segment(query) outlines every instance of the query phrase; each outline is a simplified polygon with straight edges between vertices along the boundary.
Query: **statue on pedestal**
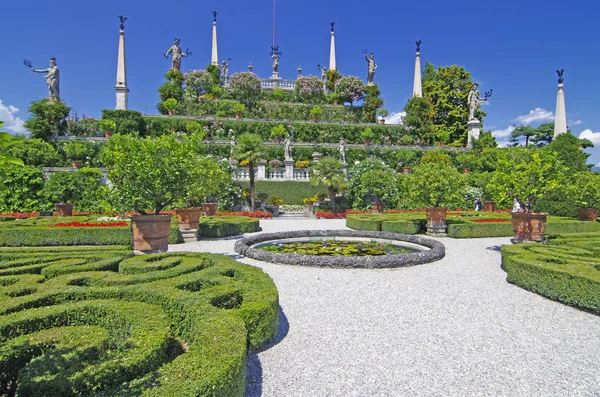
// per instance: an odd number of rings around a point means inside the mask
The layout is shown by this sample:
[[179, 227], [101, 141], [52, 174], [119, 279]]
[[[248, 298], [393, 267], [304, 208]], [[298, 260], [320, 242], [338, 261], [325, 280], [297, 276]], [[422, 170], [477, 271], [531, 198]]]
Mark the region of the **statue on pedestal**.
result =
[[120, 30], [123, 31], [124, 31], [125, 25], [125, 21], [129, 18], [120, 15], [120, 16], [117, 17], [120, 19]]
[[186, 57], [192, 55], [188, 48], [184, 53], [179, 47], [180, 39], [175, 38], [174, 43], [165, 54], [165, 58], [168, 58], [169, 55], [172, 54], [172, 64], [171, 69], [175, 70], [180, 71], [181, 65], [181, 61], [182, 57]]
[[221, 66], [221, 78], [222, 80], [226, 80], [228, 76], [228, 70], [231, 62], [231, 58], [230, 57], [227, 61], [223, 60]]
[[44, 76], [46, 79], [49, 92], [49, 98], [53, 100], [60, 100], [59, 89], [59, 69], [56, 63], [56, 58], [51, 56], [49, 63], [49, 67], [45, 69], [36, 70], [33, 66], [30, 60], [23, 60], [23, 64], [28, 67], [34, 72], [39, 73], [48, 73]]
[[286, 133], [286, 138], [284, 142], [284, 147], [285, 159], [286, 161], [293, 160], [292, 155], [293, 136], [294, 135], [290, 133]]
[[274, 54], [272, 55], [273, 61], [273, 66], [272, 64], [273, 71], [273, 75], [276, 76], [278, 75], [279, 61], [280, 57], [278, 54]]
[[557, 73], [559, 78], [558, 81], [559, 84], [563, 84], [564, 80], [563, 76], [565, 71], [564, 69], [559, 69], [561, 70], [556, 70]]
[[235, 137], [235, 135], [232, 135], [230, 139], [230, 159], [233, 160], [234, 148], [236, 144]]
[[319, 65], [318, 63], [317, 66], [318, 69], [321, 73], [321, 79], [322, 81], [326, 81], [327, 79], [327, 74], [328, 70], [327, 67], [321, 67], [320, 63]]
[[340, 140], [339, 146], [340, 162], [342, 162], [344, 164], [346, 163], [345, 152], [345, 142], [343, 138], [343, 136]]
[[[489, 100], [487, 96], [485, 98], [481, 98], [478, 89], [479, 85], [478, 83], [474, 83], [472, 88], [468, 96], [468, 103], [470, 112], [469, 113], [469, 120], [475, 120], [475, 113], [480, 102]], [[491, 91], [490, 94], [491, 96]]]
[[422, 43], [422, 40], [419, 40], [415, 42], [417, 47], [416, 50], [417, 53], [420, 53], [420, 47]]
[[374, 77], [376, 70], [378, 66], [375, 62], [374, 59], [374, 53], [371, 53], [369, 57], [369, 55], [365, 55], [365, 59], [367, 60], [368, 64], [368, 75], [367, 79], [368, 85], [374, 85]]

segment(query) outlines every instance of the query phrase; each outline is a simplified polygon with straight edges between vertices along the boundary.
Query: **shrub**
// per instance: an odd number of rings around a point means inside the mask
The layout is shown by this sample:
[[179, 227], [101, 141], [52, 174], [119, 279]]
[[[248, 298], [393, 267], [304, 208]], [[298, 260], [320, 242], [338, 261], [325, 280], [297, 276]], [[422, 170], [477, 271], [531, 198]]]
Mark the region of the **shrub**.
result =
[[261, 82], [257, 75], [251, 72], [234, 73], [229, 79], [229, 85], [228, 89], [233, 98], [245, 102], [256, 101], [260, 96], [261, 90]]
[[245, 233], [251, 233], [258, 232], [260, 229], [258, 219], [247, 217], [211, 217], [207, 218], [201, 218], [199, 226], [199, 236], [218, 238], [241, 235]]
[[81, 193], [81, 191], [75, 186], [73, 173], [65, 171], [60, 171], [51, 175], [50, 177], [44, 186], [42, 193], [48, 203], [72, 203], [77, 200]]
[[46, 140], [53, 136], [63, 136], [67, 131], [67, 117], [71, 109], [60, 101], [56, 101], [47, 99], [43, 99], [38, 101], [32, 101], [28, 110], [33, 116], [25, 122], [24, 126], [31, 132], [33, 137]]
[[213, 77], [210, 72], [203, 70], [193, 70], [184, 74], [185, 88], [186, 97], [193, 100], [197, 100], [204, 95], [212, 92], [215, 82]]
[[337, 80], [335, 84], [335, 92], [339, 95], [341, 99], [345, 102], [353, 103], [355, 101], [359, 101], [363, 99], [365, 94], [365, 86], [362, 80], [357, 77], [353, 76], [345, 76]]
[[324, 86], [323, 82], [318, 77], [314, 76], [302, 76], [297, 79], [295, 85], [295, 94], [297, 99], [301, 102], [306, 102], [313, 103], [323, 98], [324, 92], [323, 93]]
[[466, 181], [464, 176], [451, 166], [443, 163], [425, 163], [417, 166], [407, 182], [410, 197], [413, 205], [417, 207], [441, 207], [456, 208], [461, 206], [462, 202], [462, 191]]
[[24, 139], [17, 141], [8, 148], [8, 153], [12, 156], [23, 160], [24, 164], [33, 167], [56, 167], [64, 165], [65, 160], [53, 145], [41, 139], [35, 138], [30, 139]]
[[129, 110], [122, 110], [102, 109], [102, 120], [110, 120], [116, 123], [116, 127], [114, 131], [109, 131], [117, 134], [128, 135], [146, 135], [146, 125], [141, 113], [137, 111]]
[[4, 170], [4, 176], [2, 181], [5, 189], [0, 189], [0, 212], [29, 212], [49, 209], [51, 207], [43, 198], [40, 193], [44, 186], [43, 174], [40, 170], [30, 167], [9, 167]]
[[[283, 181], [256, 181], [255, 184], [257, 190], [267, 193], [271, 197], [275, 196], [279, 197], [287, 204], [294, 204], [299, 205], [303, 204], [303, 198], [309, 195], [314, 195], [319, 193], [324, 194], [326, 193], [326, 188], [314, 186], [307, 182]], [[249, 186], [249, 182], [241, 182], [241, 185], [247, 189]]]

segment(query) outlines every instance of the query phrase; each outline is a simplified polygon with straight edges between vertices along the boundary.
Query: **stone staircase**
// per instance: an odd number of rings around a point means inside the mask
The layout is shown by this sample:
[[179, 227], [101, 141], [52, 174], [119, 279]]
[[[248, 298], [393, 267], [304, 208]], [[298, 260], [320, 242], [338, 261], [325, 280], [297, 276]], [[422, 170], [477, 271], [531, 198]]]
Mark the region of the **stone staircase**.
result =
[[280, 211], [279, 216], [272, 218], [275, 219], [309, 219], [304, 211], [293, 212], [289, 211], [286, 212]]
[[197, 229], [181, 230], [180, 228], [180, 233], [183, 238], [184, 242], [185, 243], [194, 242], [198, 241], [198, 233]]

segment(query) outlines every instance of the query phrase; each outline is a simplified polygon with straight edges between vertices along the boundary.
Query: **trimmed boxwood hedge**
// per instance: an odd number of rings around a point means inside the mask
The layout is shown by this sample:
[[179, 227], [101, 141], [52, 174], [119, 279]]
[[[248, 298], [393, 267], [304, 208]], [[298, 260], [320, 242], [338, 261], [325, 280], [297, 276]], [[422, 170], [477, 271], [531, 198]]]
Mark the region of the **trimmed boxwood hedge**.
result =
[[523, 288], [537, 293], [551, 299], [560, 301], [569, 305], [587, 309], [600, 314], [600, 233], [562, 234], [549, 239], [549, 245], [529, 244], [506, 245], [502, 247], [502, 265], [507, 274], [507, 281]]
[[[320, 186], [313, 186], [310, 182], [286, 181], [255, 181], [255, 191], [267, 193], [268, 197], [278, 197], [282, 199], [284, 204], [301, 205], [303, 204], [303, 199], [307, 197], [311, 197], [318, 194], [327, 194], [327, 189]], [[249, 188], [249, 182], [241, 182], [242, 187]]]
[[[160, 254], [136, 257], [123, 247], [52, 247], [48, 248], [0, 248], [0, 326], [0, 389], [3, 395], [38, 396], [94, 395], [99, 396], [244, 396], [247, 353], [256, 350], [275, 335], [278, 321], [278, 294], [273, 281], [262, 270], [242, 264], [223, 256], [207, 254]], [[96, 268], [99, 262], [113, 262], [110, 268]]]
[[201, 218], [199, 224], [199, 237], [213, 237], [217, 238], [241, 235], [245, 233], [252, 233], [260, 230], [260, 223], [258, 219], [241, 216], [239, 217], [209, 217]]

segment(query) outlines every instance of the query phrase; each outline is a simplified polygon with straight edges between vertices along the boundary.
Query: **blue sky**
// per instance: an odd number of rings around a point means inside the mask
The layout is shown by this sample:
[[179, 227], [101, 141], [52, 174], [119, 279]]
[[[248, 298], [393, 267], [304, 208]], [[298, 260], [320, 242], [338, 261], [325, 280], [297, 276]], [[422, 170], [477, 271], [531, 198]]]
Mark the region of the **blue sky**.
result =
[[[536, 124], [553, 121], [557, 87], [556, 69], [565, 68], [565, 91], [569, 126], [575, 135], [589, 137], [596, 145], [589, 162], [600, 163], [600, 113], [598, 109], [600, 43], [595, 27], [600, 3], [592, 0], [577, 1], [576, 6], [553, 0], [462, 1], [432, 0], [426, 3], [389, 1], [369, 2], [354, 0], [306, 0], [302, 2], [279, 0], [277, 7], [277, 42], [284, 51], [279, 72], [283, 78], [294, 78], [299, 64], [306, 74], [318, 74], [317, 63], [329, 64], [329, 21], [336, 21], [337, 69], [343, 74], [356, 75], [366, 80], [366, 62], [361, 50], [374, 52], [379, 66], [375, 78], [382, 91], [386, 108], [392, 113], [401, 111], [412, 92], [415, 40], [422, 39], [422, 61], [440, 65], [458, 64], [465, 67], [480, 82], [482, 91], [494, 90], [493, 98], [485, 108], [488, 114], [483, 127], [494, 132], [500, 142], [506, 139], [514, 123]], [[21, 60], [28, 57], [37, 69], [46, 67], [49, 57], [56, 56], [61, 72], [61, 96], [80, 114], [99, 116], [101, 108], [114, 108], [117, 46], [119, 25], [117, 15], [127, 15], [126, 42], [130, 109], [153, 113], [158, 100], [157, 89], [170, 65], [163, 55], [175, 37], [182, 38], [181, 48], [191, 48], [193, 55], [183, 61], [183, 70], [203, 68], [210, 62], [212, 10], [218, 10], [219, 59], [232, 58], [230, 72], [246, 70], [251, 61], [256, 73], [267, 78], [270, 72], [269, 48], [273, 40], [273, 0], [218, 0], [154, 2], [136, 0], [91, 2], [68, 0], [50, 2], [24, 0], [2, 4], [4, 33], [0, 38], [3, 55], [0, 59], [0, 120], [7, 121], [6, 129], [20, 133], [29, 101], [46, 96], [45, 80], [22, 65]]]

